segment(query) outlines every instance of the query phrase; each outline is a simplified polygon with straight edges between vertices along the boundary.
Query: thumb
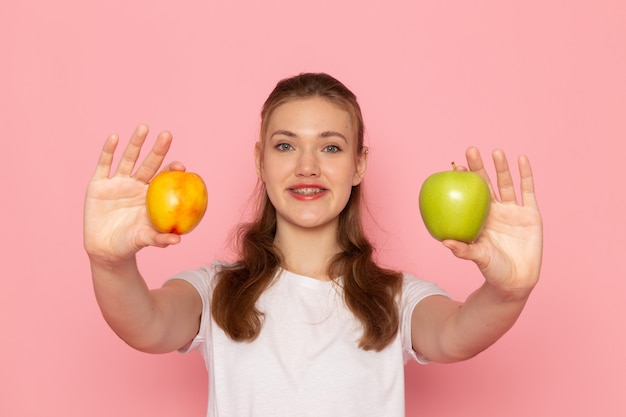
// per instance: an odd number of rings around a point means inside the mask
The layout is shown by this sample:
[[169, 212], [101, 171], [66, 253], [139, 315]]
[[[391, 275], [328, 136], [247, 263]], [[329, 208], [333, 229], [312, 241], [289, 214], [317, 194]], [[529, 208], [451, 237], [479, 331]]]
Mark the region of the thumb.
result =
[[175, 245], [181, 242], [182, 239], [181, 236], [173, 233], [157, 233], [154, 237], [153, 246], [164, 248], [171, 245]]
[[453, 240], [443, 240], [443, 245], [449, 249], [457, 258], [474, 262], [480, 270], [484, 270], [489, 264], [492, 256], [480, 246], [475, 243], [469, 243]]
[[473, 253], [471, 246], [468, 244], [460, 241], [448, 239], [443, 241], [442, 240], [442, 244], [452, 252], [452, 254], [458, 258], [466, 260], [473, 260], [472, 251]]
[[150, 247], [150, 246], [154, 247], [165, 248], [171, 245], [175, 245], [180, 243], [182, 239], [181, 236], [173, 233], [162, 233], [151, 227], [146, 230], [143, 230], [138, 237], [138, 242], [137, 246], [140, 248]]

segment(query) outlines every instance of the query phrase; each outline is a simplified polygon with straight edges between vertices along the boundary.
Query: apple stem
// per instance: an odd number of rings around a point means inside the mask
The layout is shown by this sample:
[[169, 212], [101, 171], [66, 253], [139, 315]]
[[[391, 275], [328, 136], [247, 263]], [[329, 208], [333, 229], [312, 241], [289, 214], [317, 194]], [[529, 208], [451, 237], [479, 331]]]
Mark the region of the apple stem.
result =
[[456, 165], [454, 161], [451, 162], [452, 168], [452, 170], [454, 171], [458, 170], [457, 169]]

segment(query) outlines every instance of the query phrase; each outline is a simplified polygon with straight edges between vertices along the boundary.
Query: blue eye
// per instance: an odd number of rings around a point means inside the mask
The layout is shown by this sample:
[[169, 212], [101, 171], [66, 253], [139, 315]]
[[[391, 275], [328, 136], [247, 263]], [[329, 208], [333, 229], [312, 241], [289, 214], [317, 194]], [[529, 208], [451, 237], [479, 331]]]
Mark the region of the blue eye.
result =
[[335, 145], [329, 145], [324, 148], [324, 152], [332, 153], [336, 153], [342, 150], [337, 146]]
[[294, 148], [289, 144], [287, 143], [281, 143], [277, 145], [276, 144], [276, 149], [280, 151], [288, 151]]

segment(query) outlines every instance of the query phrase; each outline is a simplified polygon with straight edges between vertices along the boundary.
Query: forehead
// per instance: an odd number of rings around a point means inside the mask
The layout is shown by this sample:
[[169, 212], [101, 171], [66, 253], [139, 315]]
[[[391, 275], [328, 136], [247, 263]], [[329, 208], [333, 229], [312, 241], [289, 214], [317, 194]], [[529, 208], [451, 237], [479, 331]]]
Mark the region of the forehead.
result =
[[350, 114], [343, 106], [328, 99], [319, 97], [291, 100], [277, 106], [271, 114], [268, 121], [266, 133], [271, 134], [271, 131], [276, 129], [293, 130], [295, 134], [300, 129], [323, 131], [330, 130], [339, 131], [350, 137], [354, 137], [354, 128], [352, 118]]

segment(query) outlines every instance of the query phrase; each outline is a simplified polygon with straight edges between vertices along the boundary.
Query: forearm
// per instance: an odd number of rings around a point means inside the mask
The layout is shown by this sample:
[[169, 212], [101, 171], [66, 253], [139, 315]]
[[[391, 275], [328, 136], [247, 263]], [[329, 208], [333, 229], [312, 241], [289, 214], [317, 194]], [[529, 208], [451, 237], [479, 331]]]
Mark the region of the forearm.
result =
[[455, 309], [445, 322], [441, 336], [441, 343], [451, 360], [463, 360], [473, 357], [493, 344], [511, 328], [520, 315], [527, 301], [530, 291], [526, 290], [514, 292], [502, 292], [485, 282], [481, 287], [471, 294], [466, 301]]
[[147, 350], [158, 337], [156, 323], [158, 315], [158, 309], [154, 299], [148, 287], [138, 269], [135, 257], [124, 261], [111, 262], [90, 258], [93, 285], [96, 298], [104, 318], [115, 333], [131, 346], [141, 350]]

